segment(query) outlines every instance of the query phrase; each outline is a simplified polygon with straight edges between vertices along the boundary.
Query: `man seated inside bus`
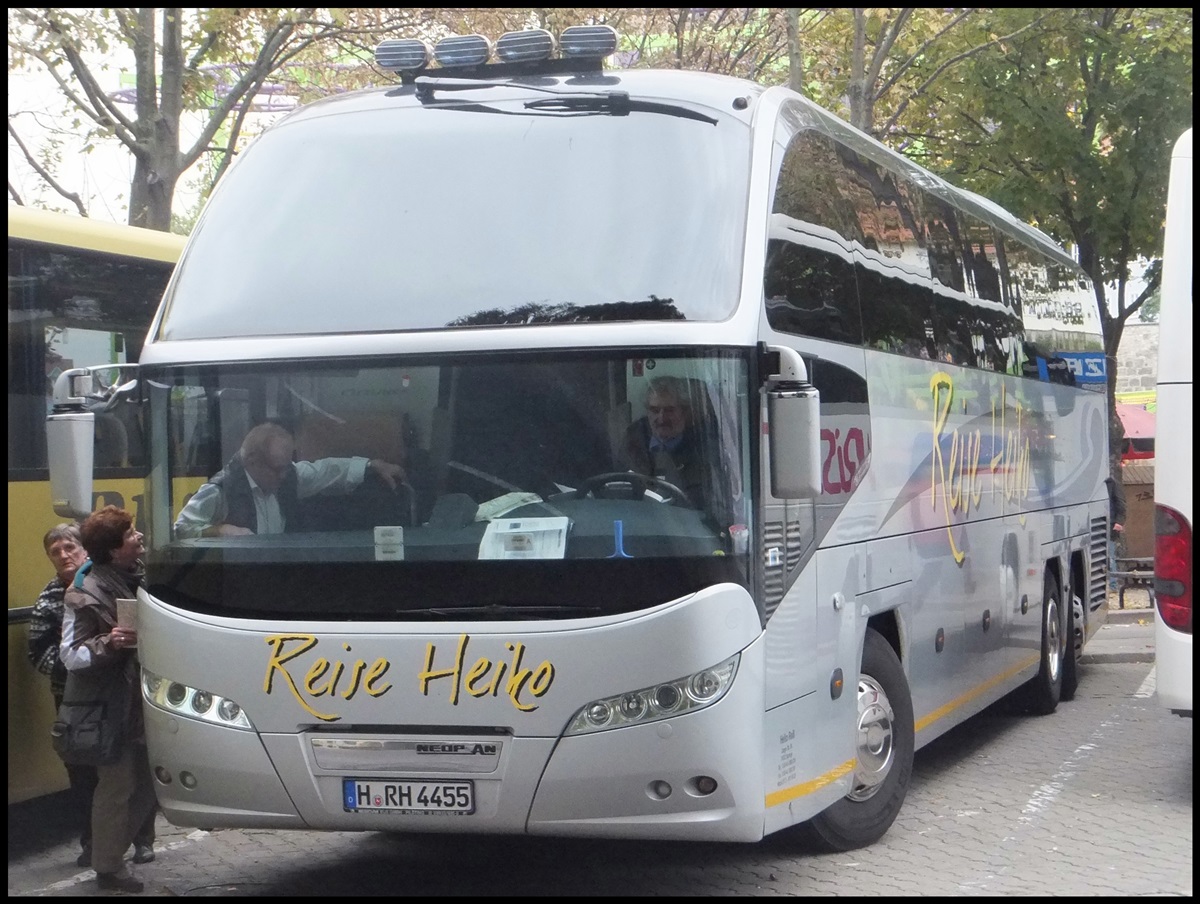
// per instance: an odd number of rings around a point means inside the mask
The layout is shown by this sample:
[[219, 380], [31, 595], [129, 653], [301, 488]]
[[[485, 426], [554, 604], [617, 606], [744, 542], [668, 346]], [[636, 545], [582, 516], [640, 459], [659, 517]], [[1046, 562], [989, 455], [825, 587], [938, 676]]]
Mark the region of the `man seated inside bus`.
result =
[[325, 458], [314, 461], [293, 461], [295, 441], [291, 433], [279, 424], [268, 422], [256, 426], [247, 433], [239, 450], [222, 470], [201, 487], [184, 507], [174, 525], [176, 538], [184, 538], [284, 533], [297, 517], [297, 505], [300, 500], [323, 493], [351, 493], [362, 484], [368, 471], [375, 473], [392, 491], [405, 480], [402, 466], [379, 459], [353, 458]]
[[[686, 381], [676, 377], [662, 376], [649, 380], [645, 400], [646, 415], [633, 422], [625, 433], [624, 450], [624, 465], [637, 473], [660, 478], [683, 492], [689, 504], [717, 515], [712, 507], [716, 500], [720, 469], [715, 469], [713, 459], [719, 457], [720, 448], [715, 434], [702, 428], [702, 418], [695, 413]], [[670, 494], [651, 487], [653, 491], [670, 498]]]

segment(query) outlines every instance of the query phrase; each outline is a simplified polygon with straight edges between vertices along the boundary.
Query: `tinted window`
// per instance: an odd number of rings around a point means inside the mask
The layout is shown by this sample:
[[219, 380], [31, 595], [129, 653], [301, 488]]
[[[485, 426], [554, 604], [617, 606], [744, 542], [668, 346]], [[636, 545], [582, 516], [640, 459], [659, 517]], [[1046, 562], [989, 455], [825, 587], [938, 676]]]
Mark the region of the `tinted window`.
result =
[[806, 129], [796, 134], [786, 149], [781, 163], [773, 204], [764, 286], [769, 324], [779, 331], [856, 344], [863, 340], [851, 242], [859, 236], [857, 213], [838, 187], [845, 175], [832, 140]]
[[845, 185], [855, 203], [864, 236], [862, 246], [855, 252], [866, 345], [871, 347], [919, 357], [933, 357], [932, 334], [933, 327], [932, 292], [921, 195], [901, 178], [862, 156], [844, 149], [842, 155], [848, 174]]
[[[1023, 246], [1006, 244], [990, 225], [957, 209], [886, 166], [803, 127], [789, 143], [781, 167], [773, 209], [765, 282], [768, 323], [781, 331], [839, 341], [950, 364], [1021, 374], [1021, 320], [1022, 276], [1035, 259], [1038, 282], [1049, 283], [1056, 268]], [[1008, 248], [1016, 246], [1018, 266], [1009, 263]]]
[[[83, 251], [56, 249], [15, 241], [9, 245], [8, 440], [10, 477], [37, 477], [47, 467], [45, 423], [54, 381], [63, 370], [75, 367], [136, 361], [150, 320], [169, 279], [173, 265]], [[96, 466], [103, 477], [107, 469], [141, 466], [143, 455], [139, 421], [133, 405], [121, 405], [97, 416]]]
[[738, 299], [748, 174], [748, 127], [716, 111], [705, 111], [706, 120], [668, 113], [572, 115], [526, 110], [522, 101], [488, 98], [488, 104], [421, 106], [399, 91], [389, 98], [394, 107], [302, 119], [266, 132], [227, 175], [208, 207], [184, 258], [162, 329], [164, 339], [426, 329], [486, 325], [625, 320], [720, 320], [730, 315]]

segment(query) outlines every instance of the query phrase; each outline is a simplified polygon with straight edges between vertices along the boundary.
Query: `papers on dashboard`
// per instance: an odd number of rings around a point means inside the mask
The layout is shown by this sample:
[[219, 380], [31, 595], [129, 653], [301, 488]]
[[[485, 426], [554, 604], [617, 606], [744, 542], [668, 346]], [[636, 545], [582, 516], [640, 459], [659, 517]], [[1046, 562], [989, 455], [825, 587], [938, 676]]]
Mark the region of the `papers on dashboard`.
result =
[[511, 492], [495, 498], [480, 504], [475, 515], [475, 521], [488, 521], [500, 517], [525, 505], [542, 502], [541, 496], [532, 492]]
[[559, 559], [564, 558], [569, 522], [566, 516], [510, 519], [500, 518], [489, 523], [480, 544], [479, 559]]

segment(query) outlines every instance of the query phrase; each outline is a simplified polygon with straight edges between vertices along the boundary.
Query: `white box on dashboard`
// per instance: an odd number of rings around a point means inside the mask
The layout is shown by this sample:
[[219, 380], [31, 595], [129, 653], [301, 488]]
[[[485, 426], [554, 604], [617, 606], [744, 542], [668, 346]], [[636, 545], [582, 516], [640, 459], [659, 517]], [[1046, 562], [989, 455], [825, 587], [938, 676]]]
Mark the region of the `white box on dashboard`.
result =
[[402, 546], [404, 541], [403, 535], [404, 529], [402, 526], [376, 526], [374, 529], [374, 541], [376, 546]]

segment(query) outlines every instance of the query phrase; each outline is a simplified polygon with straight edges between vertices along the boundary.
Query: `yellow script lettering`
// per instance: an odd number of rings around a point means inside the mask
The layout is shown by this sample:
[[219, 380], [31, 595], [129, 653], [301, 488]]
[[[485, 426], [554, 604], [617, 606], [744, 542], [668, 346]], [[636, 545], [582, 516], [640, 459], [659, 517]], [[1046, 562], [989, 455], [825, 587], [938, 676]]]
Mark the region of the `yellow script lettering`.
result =
[[[952, 435], [949, 467], [944, 459], [941, 442], [949, 416], [953, 394], [953, 381], [946, 373], [938, 372], [930, 378], [930, 387], [933, 398], [934, 418], [931, 455], [931, 503], [936, 510], [938, 493], [940, 488], [948, 538], [953, 556], [956, 562], [961, 564], [966, 554], [958, 548], [952, 530], [951, 510], [958, 505], [962, 479], [961, 464], [963, 458], [957, 429]], [[955, 471], [958, 477], [958, 487], [954, 487]]]
[[[428, 696], [432, 681], [445, 678], [451, 679], [451, 690], [448, 698], [451, 705], [457, 705], [461, 687], [472, 697], [498, 696], [502, 685], [506, 695], [518, 710], [527, 712], [535, 710], [537, 706], [522, 700], [522, 694], [527, 688], [531, 696], [541, 698], [549, 689], [554, 679], [555, 669], [549, 661], [544, 661], [535, 669], [522, 668], [521, 662], [525, 648], [523, 644], [510, 642], [504, 645], [513, 654], [511, 663], [480, 657], [464, 671], [465, 655], [470, 637], [464, 634], [460, 637], [453, 665], [435, 670], [436, 646], [432, 643], [427, 643], [424, 669], [418, 675], [418, 686], [422, 696]], [[506, 684], [501, 680], [507, 671], [510, 676]]]
[[378, 697], [387, 692], [393, 685], [387, 684], [381, 687], [375, 687], [376, 681], [383, 678], [391, 664], [385, 659], [379, 658], [368, 668], [363, 686], [369, 696]]
[[322, 678], [329, 668], [329, 662], [323, 658], [318, 658], [310, 667], [305, 677], [304, 688], [310, 695], [317, 697], [331, 692], [331, 688], [327, 686], [323, 688], [316, 686], [316, 682]]
[[[290, 669], [301, 665], [293, 661], [316, 648], [319, 642], [315, 635], [297, 634], [293, 635], [273, 635], [266, 638], [273, 651], [268, 663], [264, 683], [264, 691], [269, 695], [272, 691], [274, 674], [279, 673], [292, 695], [307, 712], [323, 721], [336, 721], [341, 718], [340, 714], [317, 711], [310, 702], [310, 698], [337, 695], [339, 683], [347, 667], [343, 661], [316, 657], [305, 671], [303, 681], [298, 684]], [[380, 657], [370, 664], [361, 659], [355, 661], [349, 672], [348, 685], [340, 696], [347, 700], [353, 698], [361, 686], [370, 697], [380, 697], [392, 687], [382, 679], [391, 665], [387, 659]], [[343, 648], [350, 653], [350, 644], [342, 643]]]
[[[312, 635], [274, 635], [266, 637], [266, 642], [274, 649], [268, 662], [264, 682], [264, 692], [269, 695], [272, 690], [272, 680], [274, 671], [278, 669], [292, 694], [302, 707], [313, 716], [323, 721], [334, 721], [341, 717], [337, 715], [321, 713], [311, 707], [300, 691], [285, 665], [317, 644], [317, 638]], [[300, 642], [300, 647], [284, 654], [284, 645], [290, 642]]]
[[462, 665], [469, 636], [463, 633], [460, 638], [454, 664], [450, 669], [433, 670], [433, 663], [436, 652], [436, 646], [432, 643], [427, 643], [425, 669], [418, 676], [419, 690], [424, 697], [429, 695], [429, 684], [432, 680], [449, 677], [453, 679], [450, 700], [451, 705], [457, 705], [460, 680]]

